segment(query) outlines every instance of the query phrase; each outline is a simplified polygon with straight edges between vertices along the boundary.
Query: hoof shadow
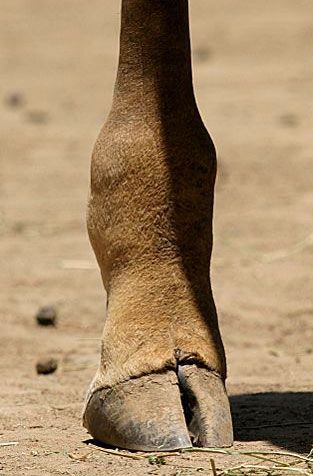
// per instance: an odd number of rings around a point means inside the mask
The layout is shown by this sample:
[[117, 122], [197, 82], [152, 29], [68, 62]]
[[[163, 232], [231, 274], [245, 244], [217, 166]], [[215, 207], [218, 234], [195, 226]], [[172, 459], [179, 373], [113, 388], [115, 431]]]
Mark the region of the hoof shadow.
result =
[[313, 443], [313, 392], [267, 392], [265, 393], [235, 395], [230, 398], [234, 425], [235, 439], [238, 441], [267, 441], [288, 451], [307, 453], [311, 450]]

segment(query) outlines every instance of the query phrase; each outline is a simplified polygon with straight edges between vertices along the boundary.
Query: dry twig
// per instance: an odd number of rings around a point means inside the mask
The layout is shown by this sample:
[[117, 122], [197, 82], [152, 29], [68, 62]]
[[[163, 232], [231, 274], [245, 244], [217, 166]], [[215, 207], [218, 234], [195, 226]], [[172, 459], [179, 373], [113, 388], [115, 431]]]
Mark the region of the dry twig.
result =
[[[94, 449], [112, 455], [129, 458], [136, 460], [147, 460], [150, 462], [156, 458], [165, 464], [164, 458], [171, 456], [180, 456], [185, 453], [197, 452], [202, 453], [218, 454], [230, 456], [246, 456], [260, 460], [264, 464], [243, 464], [222, 470], [217, 469], [213, 458], [210, 458], [210, 462], [213, 476], [281, 476], [286, 474], [290, 474], [306, 476], [313, 476], [313, 470], [311, 466], [313, 463], [313, 449], [306, 457], [297, 453], [284, 451], [256, 450], [252, 451], [238, 450], [223, 448], [200, 448], [194, 447], [183, 449], [178, 452], [139, 453], [134, 453], [95, 446]], [[179, 467], [180, 466], [171, 463], [171, 466]], [[277, 457], [284, 457], [283, 461]], [[287, 460], [292, 457], [292, 462]], [[306, 467], [298, 467], [301, 465]]]
[[98, 446], [91, 445], [89, 442], [88, 446], [94, 446], [92, 447], [96, 450], [117, 456], [129, 458], [137, 460], [141, 460], [145, 459], [145, 456], [128, 452], [124, 451], [120, 451], [117, 449], [115, 450], [107, 448], [103, 448]]
[[212, 458], [210, 458], [210, 462], [213, 474], [213, 476], [217, 476], [217, 473], [214, 459]]

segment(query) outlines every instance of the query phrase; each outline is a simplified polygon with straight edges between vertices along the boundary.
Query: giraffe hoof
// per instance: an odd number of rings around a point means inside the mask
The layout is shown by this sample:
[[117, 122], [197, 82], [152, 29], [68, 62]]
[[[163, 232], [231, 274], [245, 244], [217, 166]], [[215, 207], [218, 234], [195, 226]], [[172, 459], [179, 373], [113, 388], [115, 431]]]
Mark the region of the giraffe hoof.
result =
[[232, 421], [229, 402], [226, 392], [224, 384], [221, 378], [206, 368], [202, 368], [195, 365], [178, 365], [178, 377], [181, 388], [186, 420], [189, 430], [191, 439], [194, 446], [213, 447], [230, 447], [233, 443], [233, 436]]
[[84, 416], [84, 425], [93, 437], [102, 442], [117, 447], [145, 451], [168, 451], [192, 446], [185, 420], [181, 402], [179, 386], [176, 373], [172, 370], [164, 373], [147, 375], [121, 383], [112, 388], [102, 389], [95, 392], [90, 399], [87, 405]]
[[229, 403], [225, 388], [222, 379], [212, 372], [196, 365], [184, 364], [178, 366], [177, 374], [172, 370], [163, 373], [147, 375], [126, 381], [111, 388], [97, 390], [91, 397], [87, 405], [84, 416], [84, 424], [89, 432], [95, 439], [107, 444], [122, 448], [144, 451], [169, 451], [193, 446], [216, 447], [230, 447], [233, 442], [232, 422]]

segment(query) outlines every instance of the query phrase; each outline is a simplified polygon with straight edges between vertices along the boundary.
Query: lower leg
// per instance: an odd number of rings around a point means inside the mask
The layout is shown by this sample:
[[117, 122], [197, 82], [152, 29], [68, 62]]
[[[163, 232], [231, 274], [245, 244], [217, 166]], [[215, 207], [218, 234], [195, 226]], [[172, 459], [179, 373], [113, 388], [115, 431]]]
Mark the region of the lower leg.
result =
[[[105, 129], [95, 150], [92, 168], [92, 186], [88, 221], [89, 233], [101, 270], [108, 297], [108, 309], [102, 342], [102, 352], [99, 370], [90, 389], [84, 417], [85, 425], [94, 437], [112, 445], [141, 450], [173, 449], [190, 446], [191, 442], [207, 446], [229, 446], [232, 441], [231, 419], [224, 384], [226, 374], [224, 350], [219, 332], [215, 308], [210, 286], [209, 265], [212, 244], [211, 239], [213, 192], [215, 172], [214, 152], [206, 135], [197, 134], [185, 143], [183, 137], [177, 147], [167, 141], [160, 143], [141, 131], [131, 134], [144, 139], [126, 144], [119, 132], [119, 147], [112, 138], [112, 129]], [[172, 156], [179, 167], [179, 177], [171, 165]]]

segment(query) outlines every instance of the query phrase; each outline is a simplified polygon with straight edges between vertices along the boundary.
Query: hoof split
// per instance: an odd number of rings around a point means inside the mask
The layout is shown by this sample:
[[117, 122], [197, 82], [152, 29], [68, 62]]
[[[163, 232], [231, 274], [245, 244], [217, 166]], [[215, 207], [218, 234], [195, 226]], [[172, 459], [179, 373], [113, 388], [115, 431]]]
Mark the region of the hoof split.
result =
[[194, 446], [219, 447], [228, 447], [232, 445], [233, 439], [232, 423], [229, 402], [222, 379], [206, 369], [194, 365], [178, 365], [177, 373], [173, 370], [168, 370], [162, 373], [146, 375], [117, 384], [116, 387], [97, 390], [90, 398], [84, 413], [84, 425], [92, 436], [103, 443], [122, 448], [144, 451], [169, 451]]

